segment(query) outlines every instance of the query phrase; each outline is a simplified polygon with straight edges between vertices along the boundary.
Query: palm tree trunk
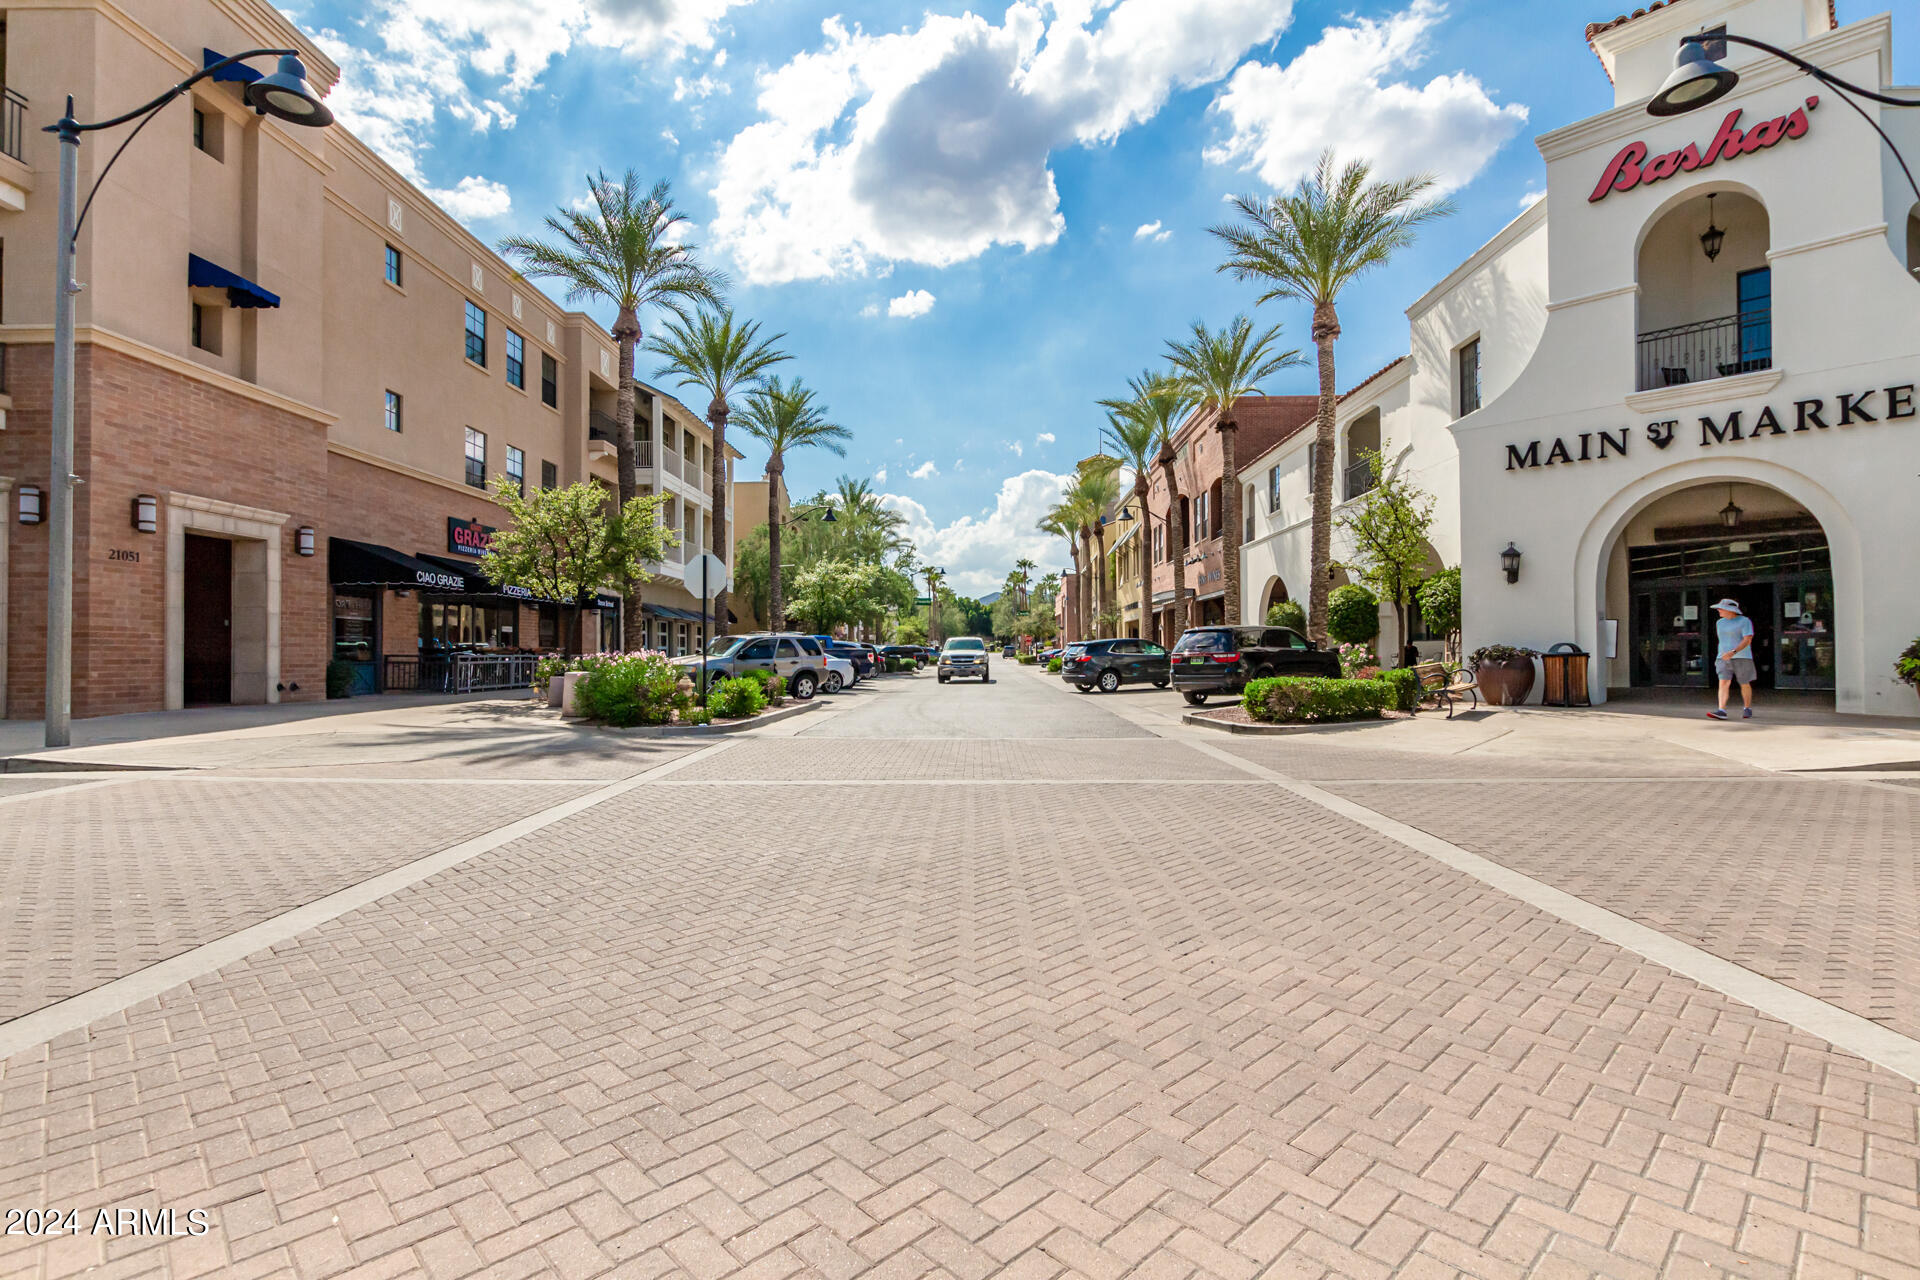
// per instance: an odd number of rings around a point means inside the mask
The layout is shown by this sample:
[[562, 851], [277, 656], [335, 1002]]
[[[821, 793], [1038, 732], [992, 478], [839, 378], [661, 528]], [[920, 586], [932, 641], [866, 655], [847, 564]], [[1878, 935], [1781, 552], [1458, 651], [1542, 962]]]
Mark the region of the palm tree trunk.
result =
[[[712, 434], [711, 498], [712, 553], [731, 566], [733, 560], [727, 539], [728, 529], [726, 502], [730, 491], [726, 483], [727, 468], [725, 434], [729, 416], [729, 407], [725, 399], [715, 398], [709, 406], [709, 422]], [[714, 598], [712, 635], [718, 636], [730, 634], [730, 627], [727, 620], [730, 594], [724, 581]]]
[[1094, 608], [1094, 583], [1095, 565], [1093, 559], [1091, 531], [1090, 526], [1082, 525], [1079, 531], [1083, 559], [1086, 566], [1081, 575], [1080, 592], [1082, 599], [1082, 616], [1086, 639], [1098, 639]]
[[1143, 471], [1136, 471], [1134, 488], [1135, 500], [1141, 519], [1138, 536], [1141, 540], [1137, 548], [1139, 561], [1140, 637], [1143, 641], [1156, 641], [1151, 586], [1151, 518], [1147, 506], [1149, 487]]
[[1158, 457], [1169, 496], [1167, 519], [1169, 557], [1173, 568], [1173, 619], [1175, 635], [1191, 627], [1184, 558], [1185, 543], [1183, 523], [1180, 517], [1179, 494], [1174, 464], [1175, 456], [1171, 450], [1163, 449]]
[[1314, 450], [1315, 470], [1312, 497], [1308, 630], [1310, 639], [1324, 647], [1328, 642], [1326, 615], [1328, 605], [1333, 495], [1333, 471], [1337, 448], [1335, 421], [1336, 383], [1334, 343], [1341, 331], [1333, 304], [1325, 303], [1315, 307], [1312, 335], [1317, 346], [1319, 386], [1318, 422]]
[[779, 497], [784, 466], [782, 457], [777, 450], [770, 454], [766, 469], [768, 485], [769, 585], [769, 604], [767, 624], [770, 631], [784, 630], [784, 620], [781, 577], [781, 522], [779, 508]]
[[1232, 417], [1231, 406], [1219, 418], [1217, 426], [1221, 439], [1223, 475], [1222, 495], [1223, 535], [1222, 543], [1223, 561], [1224, 621], [1230, 625], [1239, 625], [1242, 616], [1240, 559], [1241, 555], [1242, 521], [1237, 465], [1237, 424]]
[[[634, 374], [635, 350], [642, 331], [634, 310], [623, 308], [612, 330], [618, 349], [618, 386], [615, 415], [615, 440], [617, 460], [617, 490], [621, 511], [637, 494], [637, 451], [633, 424], [636, 398]], [[622, 598], [622, 647], [629, 652], [645, 648], [646, 630], [638, 585], [629, 578], [620, 583]]]
[[1079, 586], [1081, 579], [1078, 545], [1069, 537], [1069, 552], [1073, 570], [1073, 583], [1069, 591], [1066, 583], [1062, 584], [1064, 630], [1060, 640], [1063, 646], [1083, 638], [1078, 621]]
[[1097, 608], [1099, 615], [1104, 616], [1114, 611], [1112, 585], [1109, 580], [1107, 556], [1104, 531], [1104, 525], [1096, 525], [1094, 530], [1097, 547], [1096, 562], [1097, 567], [1096, 585], [1100, 598]]

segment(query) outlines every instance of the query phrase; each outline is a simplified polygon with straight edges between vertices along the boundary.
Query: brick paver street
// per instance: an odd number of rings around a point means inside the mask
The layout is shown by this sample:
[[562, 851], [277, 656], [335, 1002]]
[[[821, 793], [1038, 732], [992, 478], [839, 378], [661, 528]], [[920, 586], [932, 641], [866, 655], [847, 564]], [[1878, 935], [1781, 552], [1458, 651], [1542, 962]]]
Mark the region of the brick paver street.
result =
[[[1895, 1054], [1914, 1034], [1916, 794], [1841, 778], [1783, 779], [1718, 757], [1661, 744], [1592, 766], [1462, 735], [1453, 754], [1387, 748], [1364, 732], [1246, 740], [1179, 726], [1170, 693], [1085, 698], [1008, 663], [989, 686], [892, 677], [807, 716], [710, 746], [550, 733], [520, 762], [500, 752], [408, 753], [390, 777], [363, 751], [346, 767], [310, 743], [255, 771], [222, 752], [220, 777], [152, 775], [77, 792], [0, 790], [0, 919], [15, 1011], [90, 988], [103, 1001], [156, 961], [466, 840], [464, 860], [53, 1034], [0, 1063], [0, 1207], [205, 1211], [204, 1235], [0, 1235], [0, 1276], [94, 1275], [1240, 1277], [1920, 1277], [1920, 1085], [1830, 1042], [1820, 1022], [1711, 988], [1381, 830], [1398, 820], [1876, 1024]], [[1337, 812], [1295, 778], [1314, 778], [1364, 810]]]

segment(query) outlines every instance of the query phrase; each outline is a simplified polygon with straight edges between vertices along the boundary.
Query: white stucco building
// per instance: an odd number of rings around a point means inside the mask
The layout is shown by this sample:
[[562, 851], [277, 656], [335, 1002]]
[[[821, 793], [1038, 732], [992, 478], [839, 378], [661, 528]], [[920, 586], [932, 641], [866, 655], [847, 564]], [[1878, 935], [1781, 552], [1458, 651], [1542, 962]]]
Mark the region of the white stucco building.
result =
[[[1708, 687], [1712, 673], [1711, 601], [1732, 595], [1755, 620], [1763, 687], [1804, 690], [1844, 712], [1916, 715], [1920, 703], [1893, 675], [1894, 658], [1920, 630], [1920, 202], [1892, 153], [1833, 90], [1769, 55], [1733, 44], [1716, 58], [1740, 76], [1730, 96], [1692, 113], [1656, 119], [1645, 108], [1669, 73], [1682, 35], [1715, 30], [1766, 41], [1865, 88], [1889, 93], [1893, 31], [1888, 15], [1837, 28], [1828, 0], [1677, 0], [1587, 29], [1590, 46], [1616, 90], [1614, 109], [1539, 137], [1548, 193], [1409, 309], [1411, 352], [1341, 401], [1339, 500], [1365, 484], [1348, 473], [1360, 449], [1374, 443], [1436, 498], [1435, 563], [1463, 566], [1464, 645], [1574, 642], [1594, 655], [1590, 690]], [[1307, 432], [1244, 467], [1250, 524], [1243, 577], [1248, 617], [1284, 596], [1307, 597]], [[1920, 163], [1920, 112], [1861, 102], [1912, 163]], [[1517, 580], [1509, 583], [1500, 556], [1510, 544], [1523, 554]], [[1400, 647], [1387, 620], [1380, 642], [1383, 656]]]

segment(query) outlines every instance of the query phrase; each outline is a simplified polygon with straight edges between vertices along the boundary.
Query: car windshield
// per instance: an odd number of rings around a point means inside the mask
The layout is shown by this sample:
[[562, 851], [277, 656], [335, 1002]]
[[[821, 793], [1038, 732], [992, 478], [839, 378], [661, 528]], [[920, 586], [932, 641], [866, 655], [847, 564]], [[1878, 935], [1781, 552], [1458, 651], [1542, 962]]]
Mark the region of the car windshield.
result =
[[708, 645], [707, 656], [711, 658], [720, 658], [729, 656], [737, 648], [745, 642], [745, 638], [738, 636], [720, 636], [712, 639]]
[[951, 639], [945, 642], [945, 651], [950, 652], [970, 652], [979, 653], [985, 651], [984, 642], [977, 638], [966, 637]]
[[1179, 639], [1175, 647], [1175, 652], [1231, 652], [1234, 648], [1232, 633], [1224, 630], [1203, 630], [1185, 632]]

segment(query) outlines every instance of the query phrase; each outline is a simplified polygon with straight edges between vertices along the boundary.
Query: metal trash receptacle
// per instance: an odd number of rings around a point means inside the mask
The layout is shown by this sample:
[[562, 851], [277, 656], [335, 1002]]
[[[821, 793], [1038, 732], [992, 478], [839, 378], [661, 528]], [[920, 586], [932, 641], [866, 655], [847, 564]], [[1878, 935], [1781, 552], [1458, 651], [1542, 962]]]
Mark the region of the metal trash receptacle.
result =
[[1591, 707], [1591, 700], [1588, 677], [1589, 655], [1571, 642], [1561, 642], [1542, 653], [1543, 683], [1542, 706]]

